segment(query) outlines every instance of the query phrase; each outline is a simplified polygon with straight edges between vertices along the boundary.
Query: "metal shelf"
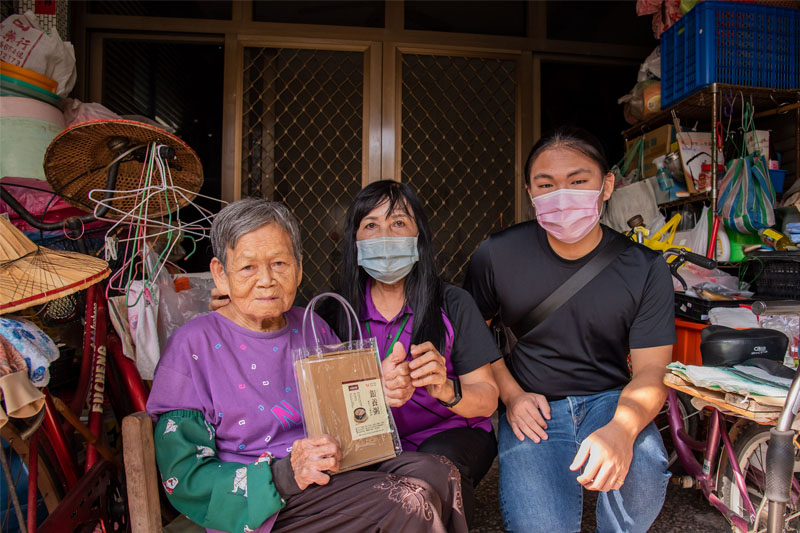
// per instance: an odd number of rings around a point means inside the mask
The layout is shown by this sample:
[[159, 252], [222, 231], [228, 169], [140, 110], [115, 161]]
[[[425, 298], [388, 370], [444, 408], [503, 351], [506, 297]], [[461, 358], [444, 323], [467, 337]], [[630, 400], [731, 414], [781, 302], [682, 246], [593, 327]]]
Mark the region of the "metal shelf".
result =
[[687, 204], [703, 201], [708, 201], [711, 199], [711, 195], [710, 191], [702, 193], [693, 195], [683, 198], [676, 199], [676, 200], [660, 204], [658, 204], [659, 209], [665, 209], [673, 207], [681, 206]]
[[710, 108], [713, 104], [713, 93], [715, 88], [723, 111], [736, 98], [734, 113], [741, 113], [741, 98], [751, 101], [757, 113], [762, 111], [771, 110], [781, 111], [781, 109], [800, 102], [800, 89], [785, 90], [723, 84], [717, 83], [709, 86], [687, 97], [669, 108], [651, 116], [621, 132], [626, 140], [633, 138], [655, 128], [672, 122], [671, 113], [673, 109], [684, 126], [691, 126], [690, 122], [698, 121], [706, 125], [710, 124], [711, 118]]

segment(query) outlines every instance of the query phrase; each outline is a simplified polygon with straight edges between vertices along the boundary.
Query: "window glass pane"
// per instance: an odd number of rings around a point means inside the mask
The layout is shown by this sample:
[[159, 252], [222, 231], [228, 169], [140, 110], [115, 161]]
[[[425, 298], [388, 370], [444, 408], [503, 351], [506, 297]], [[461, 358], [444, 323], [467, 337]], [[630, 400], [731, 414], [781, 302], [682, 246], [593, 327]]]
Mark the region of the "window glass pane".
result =
[[549, 39], [650, 46], [654, 47], [659, 43], [653, 36], [651, 23], [652, 16], [637, 16], [636, 11], [636, 3], [628, 1], [561, 1], [553, 0], [547, 2], [547, 38]]
[[332, 0], [284, 1], [269, 1], [255, 0], [253, 4], [253, 21], [330, 25], [376, 27], [384, 27], [384, 1], [336, 1]]
[[570, 63], [541, 62], [541, 125], [543, 134], [556, 127], [563, 125], [573, 125], [583, 127], [599, 138], [603, 144], [610, 165], [616, 163], [623, 155], [623, 144], [621, 131], [629, 127], [623, 117], [622, 105], [617, 104], [617, 99], [628, 92], [636, 82], [637, 68], [629, 66], [602, 65]]
[[138, 16], [189, 18], [227, 20], [231, 19], [232, 13], [232, 0], [162, 0], [158, 1], [146, 0], [95, 0], [87, 3], [89, 13], [98, 14]]
[[466, 2], [406, 0], [404, 6], [405, 29], [513, 36], [525, 36], [526, 24], [526, 1], [470, 1]]

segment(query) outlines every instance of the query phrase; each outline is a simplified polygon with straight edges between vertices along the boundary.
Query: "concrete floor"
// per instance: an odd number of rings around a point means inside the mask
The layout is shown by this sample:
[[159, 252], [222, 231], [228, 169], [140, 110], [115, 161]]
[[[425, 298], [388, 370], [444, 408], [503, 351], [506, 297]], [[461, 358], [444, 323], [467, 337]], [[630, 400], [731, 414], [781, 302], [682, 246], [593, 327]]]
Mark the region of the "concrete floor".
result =
[[[701, 493], [694, 489], [683, 489], [670, 483], [664, 506], [658, 518], [649, 531], [655, 533], [692, 532], [690, 533], [721, 532], [725, 531], [726, 522], [722, 515], [702, 498]], [[497, 459], [476, 491], [477, 506], [474, 533], [498, 533], [504, 530], [497, 499], [497, 484], [498, 474]], [[595, 528], [594, 512], [596, 499], [596, 493], [584, 490], [584, 504], [583, 521], [581, 529], [584, 532], [593, 532]]]

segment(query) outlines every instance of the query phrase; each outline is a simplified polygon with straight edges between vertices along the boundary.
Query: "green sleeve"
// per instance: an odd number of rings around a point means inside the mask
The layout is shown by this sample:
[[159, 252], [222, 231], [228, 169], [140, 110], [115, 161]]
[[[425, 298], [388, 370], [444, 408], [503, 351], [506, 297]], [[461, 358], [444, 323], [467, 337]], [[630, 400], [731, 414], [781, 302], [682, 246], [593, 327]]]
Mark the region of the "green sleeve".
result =
[[239, 532], [256, 529], [268, 518], [286, 506], [273, 482], [272, 471], [267, 461], [248, 464], [221, 461], [217, 458], [214, 428], [204, 418], [201, 412], [193, 410], [173, 410], [161, 415], [155, 429], [154, 439], [156, 458], [164, 487], [173, 506], [196, 523], [204, 527], [232, 532]]

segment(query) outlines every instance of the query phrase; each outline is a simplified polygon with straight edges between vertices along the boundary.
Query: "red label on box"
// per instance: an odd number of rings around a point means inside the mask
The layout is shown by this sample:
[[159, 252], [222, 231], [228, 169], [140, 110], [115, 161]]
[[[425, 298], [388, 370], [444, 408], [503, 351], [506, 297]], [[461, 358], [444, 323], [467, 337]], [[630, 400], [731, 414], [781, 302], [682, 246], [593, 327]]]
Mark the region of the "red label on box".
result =
[[56, 0], [35, 0], [34, 12], [37, 14], [48, 15], [56, 15]]

